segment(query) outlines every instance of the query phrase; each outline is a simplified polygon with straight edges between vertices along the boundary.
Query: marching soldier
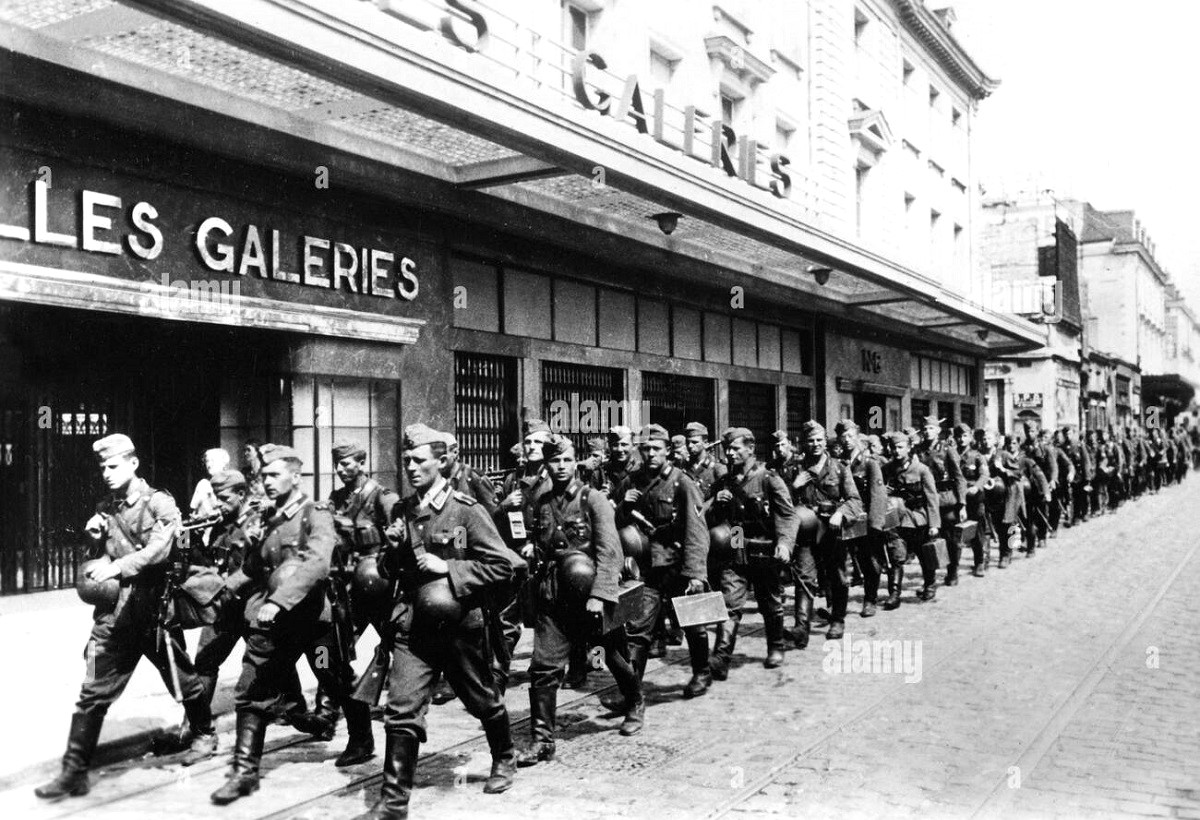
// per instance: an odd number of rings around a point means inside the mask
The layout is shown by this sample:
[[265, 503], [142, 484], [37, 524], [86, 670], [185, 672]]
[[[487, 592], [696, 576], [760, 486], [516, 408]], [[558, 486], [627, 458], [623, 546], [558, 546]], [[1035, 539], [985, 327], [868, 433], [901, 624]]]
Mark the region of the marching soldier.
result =
[[883, 480], [880, 460], [866, 449], [858, 425], [850, 419], [844, 419], [836, 425], [835, 430], [842, 452], [842, 459], [855, 483], [864, 512], [854, 522], [844, 522], [842, 535], [848, 551], [853, 555], [863, 579], [864, 597], [861, 618], [873, 617], [877, 612], [877, 597], [880, 578], [887, 559], [883, 549], [884, 540], [882, 535], [887, 504], [887, 495]]
[[[555, 435], [543, 447], [552, 487], [540, 497], [534, 511], [535, 543], [525, 546], [522, 557], [535, 562], [534, 580], [536, 615], [533, 655], [530, 670], [531, 747], [517, 756], [517, 766], [528, 766], [553, 759], [557, 694], [573, 646], [585, 645], [600, 625], [605, 606], [615, 605], [624, 558], [616, 530], [613, 507], [604, 494], [584, 484], [576, 476], [575, 448], [569, 438]], [[640, 681], [629, 661], [623, 626], [603, 636], [607, 661], [623, 697], [627, 714], [619, 732], [629, 737], [642, 729], [645, 708]]]
[[[940, 438], [941, 420], [934, 416], [925, 416], [921, 435], [921, 441], [912, 453], [927, 466], [933, 476], [939, 495], [939, 528], [946, 541], [949, 560], [944, 581], [946, 586], [953, 586], [958, 584], [958, 560], [961, 556], [961, 548], [954, 525], [966, 520], [966, 482], [962, 474], [959, 452], [952, 442], [944, 441]], [[924, 600], [932, 600], [936, 594], [936, 572], [931, 584], [927, 579], [925, 590], [918, 597]], [[923, 558], [922, 564], [924, 573], [926, 562]]]
[[[625, 478], [619, 488], [618, 521], [622, 524], [637, 522], [648, 534], [649, 548], [638, 560], [644, 585], [642, 614], [628, 624], [629, 656], [639, 681], [643, 678], [653, 634], [661, 609], [674, 596], [704, 592], [709, 538], [700, 511], [702, 504], [696, 484], [668, 460], [669, 434], [661, 425], [651, 424], [642, 429], [642, 463], [639, 469]], [[703, 695], [711, 684], [707, 637], [702, 627], [688, 627], [685, 631], [693, 675], [683, 691], [687, 698]]]
[[1080, 441], [1078, 429], [1074, 427], [1067, 427], [1064, 432], [1065, 442], [1062, 450], [1072, 465], [1073, 479], [1069, 490], [1071, 498], [1072, 525], [1077, 521], [1088, 521], [1089, 514], [1091, 486], [1094, 479], [1094, 467], [1091, 449]]
[[883, 608], [895, 610], [900, 604], [905, 562], [910, 551], [917, 551], [921, 558], [924, 587], [916, 596], [923, 601], [933, 600], [936, 594], [936, 566], [924, 557], [923, 545], [930, 539], [935, 538], [941, 526], [939, 496], [932, 472], [922, 461], [914, 456], [910, 448], [910, 437], [902, 433], [890, 433], [885, 435], [885, 446], [889, 454], [889, 461], [883, 467], [884, 481], [889, 497], [899, 499], [899, 526], [887, 533], [885, 548], [890, 562], [889, 579], [889, 597]]
[[[849, 534], [855, 535], [854, 525], [863, 514], [862, 502], [852, 474], [847, 467], [827, 452], [827, 437], [825, 428], [815, 421], [807, 421], [803, 428], [803, 444], [804, 452], [801, 468], [794, 480], [799, 502], [817, 515], [818, 523], [813, 550], [816, 561], [823, 566], [829, 588], [830, 622], [826, 637], [830, 640], [842, 639], [849, 592], [849, 579], [847, 571], [848, 545], [843, 528], [849, 527]], [[796, 595], [803, 594], [799, 588]]]
[[726, 680], [749, 588], [752, 584], [760, 613], [764, 620], [768, 651], [764, 664], [765, 668], [776, 668], [784, 663], [784, 621], [781, 570], [790, 563], [796, 544], [797, 520], [789, 491], [780, 477], [756, 461], [754, 436], [747, 428], [735, 427], [724, 431], [722, 442], [729, 461], [730, 471], [717, 482], [708, 518], [712, 526], [726, 525], [734, 532], [740, 527], [744, 549], [733, 548], [727, 556], [714, 556], [713, 574], [724, 596], [729, 618], [717, 627], [711, 665], [712, 678]]
[[602, 489], [604, 485], [604, 479], [601, 468], [608, 457], [607, 443], [604, 437], [596, 436], [587, 438], [586, 457], [579, 461], [578, 472], [580, 480], [595, 489]]
[[1034, 557], [1037, 548], [1045, 549], [1049, 530], [1049, 506], [1057, 485], [1059, 476], [1057, 455], [1052, 452], [1048, 442], [1048, 435], [1044, 437], [1039, 435], [1027, 437], [1026, 454], [1038, 467], [1045, 480], [1044, 486], [1031, 481], [1026, 488], [1025, 508], [1027, 521], [1026, 534], [1026, 551], [1029, 557]]
[[726, 466], [713, 457], [709, 440], [709, 431], [703, 423], [691, 422], [686, 425], [685, 430], [689, 459], [686, 465], [680, 465], [685, 474], [695, 483], [703, 501], [707, 502], [711, 499], [716, 484], [728, 471]]
[[449, 472], [447, 477], [455, 491], [472, 497], [482, 505], [489, 515], [494, 516], [498, 510], [499, 505], [494, 484], [487, 476], [479, 472], [461, 459], [458, 440], [453, 434], [447, 432]]
[[245, 594], [246, 648], [235, 697], [237, 714], [236, 743], [227, 782], [211, 795], [212, 802], [223, 806], [251, 793], [259, 788], [259, 768], [269, 715], [283, 695], [300, 655], [306, 655], [319, 683], [345, 711], [349, 732], [349, 744], [334, 764], [341, 767], [357, 764], [374, 756], [374, 742], [367, 705], [349, 698], [353, 673], [338, 641], [326, 588], [337, 539], [333, 517], [327, 505], [311, 501], [300, 488], [301, 458], [293, 448], [269, 443], [261, 448], [264, 489], [271, 505], [263, 511], [261, 539], [249, 544], [241, 567], [228, 578], [229, 589]]
[[618, 494], [622, 485], [630, 475], [638, 470], [640, 466], [633, 444], [633, 434], [629, 427], [618, 425], [610, 428], [607, 434], [608, 460], [600, 467], [601, 479], [600, 488], [608, 494], [614, 505], [619, 505], [621, 500]]
[[[990, 475], [986, 455], [974, 446], [974, 442], [983, 436], [977, 436], [969, 425], [961, 423], [955, 427], [955, 441], [960, 463], [960, 469], [967, 487], [965, 494], [966, 514], [962, 521], [976, 521], [976, 532], [971, 544], [973, 555], [972, 575], [983, 578], [990, 556], [989, 524], [987, 520], [985, 502], [985, 489]], [[956, 570], [963, 546], [956, 537], [953, 547], [948, 544], [948, 559], [951, 567]]]
[[1028, 481], [1031, 469], [1039, 469], [1022, 453], [1019, 439], [1012, 434], [1004, 438], [1003, 446], [994, 452], [989, 463], [989, 473], [1002, 484], [989, 497], [989, 516], [996, 530], [999, 549], [998, 569], [1006, 569], [1011, 563], [1013, 541], [1020, 542], [1023, 523], [1025, 516], [1025, 498], [1024, 483]]
[[381, 565], [397, 589], [383, 651], [391, 653], [385, 725], [387, 741], [380, 798], [366, 815], [374, 820], [390, 820], [407, 817], [420, 744], [426, 740], [426, 713], [436, 678], [443, 674], [469, 713], [481, 722], [492, 754], [492, 769], [483, 792], [500, 793], [511, 787], [515, 770], [515, 753], [508, 714], [489, 660], [489, 633], [481, 604], [513, 578], [513, 562], [491, 518], [474, 498], [453, 490], [444, 475], [448, 466], [446, 435], [417, 424], [404, 430], [403, 466], [413, 493], [401, 502], [399, 518], [393, 528], [398, 544], [387, 549]]
[[[801, 458], [794, 448], [787, 431], [781, 429], [775, 431], [772, 435], [772, 461], [769, 466], [785, 483], [790, 489], [801, 468]], [[794, 490], [792, 494], [794, 503], [796, 499]]]
[[522, 633], [522, 613], [527, 593], [526, 587], [527, 577], [525, 565], [517, 556], [528, 542], [533, 522], [532, 511], [542, 493], [549, 489], [550, 481], [545, 469], [542, 447], [551, 434], [548, 424], [540, 419], [526, 420], [523, 444], [523, 465], [505, 477], [499, 492], [500, 499], [499, 510], [494, 518], [510, 549], [517, 561], [513, 565], [514, 573], [511, 579], [502, 583], [495, 593], [499, 613], [492, 614], [497, 620], [496, 625], [503, 633], [502, 645], [494, 646], [494, 669], [502, 694], [506, 689], [513, 653]]
[[153, 488], [137, 474], [139, 462], [132, 440], [124, 434], [113, 434], [93, 442], [102, 478], [111, 495], [99, 503], [85, 530], [91, 542], [91, 553], [107, 559], [96, 562], [86, 571], [86, 581], [94, 585], [115, 581], [120, 582], [115, 604], [96, 606], [89, 640], [84, 654], [90, 663], [72, 719], [60, 775], [34, 790], [38, 798], [56, 799], [87, 794], [91, 786], [87, 774], [107, 711], [124, 690], [142, 657], [148, 658], [158, 670], [169, 691], [180, 696], [195, 739], [193, 748], [198, 754], [212, 755], [216, 742], [211, 715], [202, 680], [195, 673], [185, 647], [182, 630], [161, 626], [167, 564], [181, 515], [171, 495]]

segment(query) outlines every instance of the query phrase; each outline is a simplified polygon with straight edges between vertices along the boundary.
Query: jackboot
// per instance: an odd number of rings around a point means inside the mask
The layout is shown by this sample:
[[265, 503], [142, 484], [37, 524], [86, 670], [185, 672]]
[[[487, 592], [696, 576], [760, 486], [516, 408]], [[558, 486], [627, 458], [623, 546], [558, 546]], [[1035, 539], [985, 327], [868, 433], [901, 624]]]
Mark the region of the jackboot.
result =
[[333, 739], [341, 712], [339, 706], [331, 694], [326, 691], [324, 687], [319, 686], [315, 698], [315, 706], [314, 713], [315, 717], [327, 722], [327, 729], [321, 734], [316, 737], [320, 740], [328, 741]]
[[1005, 548], [1001, 548], [998, 564], [998, 569], [1005, 569], [1011, 564], [1011, 550]]
[[709, 650], [707, 634], [704, 630], [685, 630], [685, 637], [689, 652], [693, 674], [690, 680], [684, 689], [683, 696], [687, 698], [694, 698], [704, 695], [713, 682], [709, 661]]
[[794, 609], [795, 627], [793, 631], [793, 640], [797, 649], [803, 650], [808, 646], [813, 610], [813, 599], [803, 584], [797, 583], [795, 593], [795, 602]]
[[531, 746], [516, 755], [516, 766], [526, 767], [553, 760], [555, 755], [555, 738], [557, 687], [541, 687], [529, 689], [530, 710]]
[[589, 671], [589, 658], [588, 647], [583, 643], [572, 646], [570, 653], [567, 672], [560, 688], [567, 690], [579, 689], [586, 685]]
[[832, 639], [840, 638], [844, 632], [844, 622], [848, 607], [849, 589], [845, 587], [837, 587], [832, 590], [833, 598], [831, 605], [831, 619], [827, 638]]
[[406, 820], [408, 816], [408, 806], [412, 790], [420, 742], [417, 737], [406, 734], [399, 735], [387, 734], [383, 772], [383, 780], [379, 798], [367, 813], [360, 816], [359, 820]]
[[214, 728], [210, 704], [211, 695], [206, 690], [196, 699], [184, 701], [183, 705], [192, 736], [190, 747], [180, 762], [182, 766], [190, 766], [215, 756], [218, 746], [217, 735]]
[[710, 671], [714, 680], [723, 681], [728, 678], [728, 672], [740, 625], [740, 612], [735, 615], [732, 615], [725, 621], [717, 625], [712, 653], [710, 659]]
[[957, 543], [951, 544], [947, 543], [948, 561], [944, 582], [945, 586], [954, 586], [958, 584], [958, 573], [962, 550], [961, 545]]
[[[619, 732], [626, 737], [640, 732], [644, 724], [645, 705], [641, 680], [633, 664], [614, 647], [606, 656], [607, 665], [622, 695], [625, 715]], [[629, 652], [627, 645], [624, 651]]]
[[984, 577], [986, 563], [985, 552], [991, 552], [987, 548], [987, 543], [978, 537], [972, 546], [973, 558], [973, 565], [972, 574], [976, 577]]
[[764, 623], [768, 652], [767, 656], [764, 662], [764, 667], [770, 669], [777, 668], [783, 665], [785, 648], [784, 639], [784, 616], [782, 610], [774, 612], [764, 613]]
[[231, 767], [225, 784], [211, 794], [210, 800], [215, 804], [225, 805], [252, 793], [259, 788], [259, 768], [266, 732], [266, 722], [261, 714], [239, 711], [237, 715], [236, 736], [234, 751]]
[[882, 605], [885, 610], [895, 610], [900, 606], [904, 572], [904, 568], [902, 564], [894, 564], [888, 571], [888, 585], [889, 597]]
[[453, 701], [457, 697], [452, 688], [447, 681], [444, 675], [439, 675], [438, 683], [435, 686], [431, 701], [435, 705], [441, 705]]
[[364, 702], [352, 699], [346, 699], [343, 709], [346, 716], [349, 737], [346, 748], [335, 761], [335, 767], [344, 767], [361, 763], [373, 757], [375, 748], [374, 738], [371, 726], [370, 706]]
[[483, 788], [484, 793], [491, 794], [504, 792], [511, 788], [516, 770], [516, 753], [511, 734], [511, 726], [507, 710], [484, 724], [484, 729], [492, 756], [492, 766], [490, 774]]
[[654, 635], [651, 641], [648, 654], [648, 658], [661, 658], [665, 657], [667, 652], [666, 643], [666, 637], [664, 633], [660, 632]]
[[104, 718], [104, 714], [75, 712], [72, 717], [66, 750], [62, 759], [61, 773], [53, 780], [35, 789], [35, 793], [39, 798], [56, 800], [69, 796], [81, 796], [88, 793], [90, 786], [87, 772], [98, 741]]
[[[647, 647], [638, 643], [629, 642], [627, 646], [628, 658], [628, 664], [637, 683], [637, 691], [640, 698], [641, 692], [641, 682], [644, 676], [646, 666], [648, 659]], [[631, 704], [623, 690], [619, 696], [601, 696], [600, 701], [603, 706], [613, 712], [625, 712]], [[616, 673], [610, 665], [610, 671], [617, 677]]]

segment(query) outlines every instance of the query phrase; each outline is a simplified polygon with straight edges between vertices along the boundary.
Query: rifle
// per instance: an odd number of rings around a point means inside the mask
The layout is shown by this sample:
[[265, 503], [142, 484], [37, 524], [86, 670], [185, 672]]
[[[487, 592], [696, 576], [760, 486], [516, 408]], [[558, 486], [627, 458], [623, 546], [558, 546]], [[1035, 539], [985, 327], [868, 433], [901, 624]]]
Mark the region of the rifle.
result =
[[166, 580], [160, 605], [157, 639], [163, 643], [170, 674], [172, 696], [177, 703], [182, 703], [183, 699], [180, 687], [179, 674], [174, 644], [169, 631], [175, 623], [174, 608], [174, 599], [182, 584], [186, 579], [191, 560], [192, 548], [191, 540], [193, 532], [214, 525], [221, 520], [221, 513], [213, 513], [201, 519], [187, 519], [179, 525], [174, 536], [170, 565], [166, 575]]
[[[351, 698], [374, 706], [378, 705], [384, 687], [389, 677], [392, 655], [392, 647], [395, 629], [390, 616], [382, 625], [382, 632], [372, 660], [352, 688]], [[407, 529], [401, 520], [398, 526], [384, 530], [385, 543], [379, 551], [378, 564], [381, 575], [388, 578], [389, 583], [388, 600], [394, 605], [397, 593], [398, 573], [392, 569], [400, 564], [395, 554], [403, 545], [407, 545]]]

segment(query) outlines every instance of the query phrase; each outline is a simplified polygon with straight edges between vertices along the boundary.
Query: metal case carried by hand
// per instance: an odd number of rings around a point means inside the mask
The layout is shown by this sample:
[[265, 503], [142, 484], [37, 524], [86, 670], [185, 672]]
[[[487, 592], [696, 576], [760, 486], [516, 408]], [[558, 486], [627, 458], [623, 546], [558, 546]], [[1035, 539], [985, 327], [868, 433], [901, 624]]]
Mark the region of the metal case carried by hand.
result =
[[722, 623], [729, 618], [722, 593], [715, 591], [690, 595], [679, 596], [671, 599], [680, 627], [703, 626]]

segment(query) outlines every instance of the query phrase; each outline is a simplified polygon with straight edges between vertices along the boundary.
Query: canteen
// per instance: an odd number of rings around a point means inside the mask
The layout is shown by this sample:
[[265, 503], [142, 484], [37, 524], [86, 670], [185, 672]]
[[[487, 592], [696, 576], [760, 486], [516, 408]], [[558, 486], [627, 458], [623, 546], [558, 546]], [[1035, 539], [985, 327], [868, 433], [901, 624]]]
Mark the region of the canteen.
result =
[[81, 600], [86, 603], [95, 606], [110, 606], [115, 605], [119, 597], [120, 583], [115, 577], [102, 582], [96, 582], [89, 579], [86, 574], [87, 570], [94, 566], [111, 565], [111, 561], [107, 555], [98, 558], [84, 561], [78, 567], [75, 583], [76, 590]]
[[559, 589], [582, 600], [589, 596], [596, 576], [596, 566], [589, 556], [581, 552], [569, 552], [559, 560], [558, 569], [558, 577]]
[[647, 551], [649, 547], [649, 539], [641, 528], [634, 524], [628, 524], [619, 529], [619, 535], [624, 555], [636, 559], [641, 558]]

